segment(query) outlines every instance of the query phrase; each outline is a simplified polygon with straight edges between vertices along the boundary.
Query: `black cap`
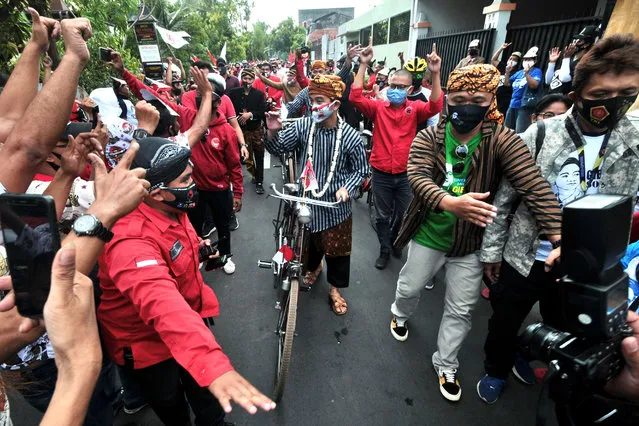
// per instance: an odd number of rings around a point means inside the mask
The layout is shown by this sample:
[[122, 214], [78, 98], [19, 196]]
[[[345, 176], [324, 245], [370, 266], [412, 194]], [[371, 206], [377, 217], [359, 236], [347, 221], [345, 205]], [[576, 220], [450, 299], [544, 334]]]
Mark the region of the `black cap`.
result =
[[588, 25], [583, 28], [580, 33], [574, 36], [573, 38], [576, 39], [594, 42], [596, 38], [600, 35], [600, 31], [598, 26], [592, 25]]
[[217, 62], [217, 66], [225, 66], [227, 63], [225, 59], [221, 58], [220, 58], [215, 62]]
[[92, 131], [92, 124], [85, 122], [69, 122], [61, 135], [58, 140], [67, 142], [70, 135], [75, 138], [81, 133], [86, 133]]
[[162, 186], [166, 186], [172, 181], [178, 178], [184, 171], [189, 163], [189, 159], [191, 155], [191, 151], [167, 139], [156, 137], [149, 137], [137, 141], [141, 147], [134, 158], [131, 168], [143, 168], [147, 171], [145, 179], [150, 182], [151, 186], [150, 191]]

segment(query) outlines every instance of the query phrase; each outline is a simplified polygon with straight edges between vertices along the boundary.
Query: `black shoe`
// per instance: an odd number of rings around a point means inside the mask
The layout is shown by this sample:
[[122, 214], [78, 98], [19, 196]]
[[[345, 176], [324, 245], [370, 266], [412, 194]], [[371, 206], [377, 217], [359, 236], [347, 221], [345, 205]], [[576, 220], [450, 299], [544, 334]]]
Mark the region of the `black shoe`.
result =
[[392, 251], [392, 256], [397, 259], [401, 259], [402, 255], [402, 249], [400, 248], [393, 248]]
[[259, 194], [260, 195], [265, 193], [262, 183], [258, 183], [256, 184], [256, 188], [255, 190], [257, 194]]
[[203, 227], [202, 236], [203, 240], [209, 238], [215, 231], [216, 233], [216, 228], [214, 224], [212, 223], [205, 223]]
[[233, 214], [230, 221], [229, 226], [230, 231], [234, 231], [238, 229], [239, 227], [239, 222], [234, 212]]
[[390, 256], [389, 253], [385, 252], [381, 252], [380, 255], [376, 261], [375, 266], [377, 269], [382, 270], [386, 268], [389, 261]]

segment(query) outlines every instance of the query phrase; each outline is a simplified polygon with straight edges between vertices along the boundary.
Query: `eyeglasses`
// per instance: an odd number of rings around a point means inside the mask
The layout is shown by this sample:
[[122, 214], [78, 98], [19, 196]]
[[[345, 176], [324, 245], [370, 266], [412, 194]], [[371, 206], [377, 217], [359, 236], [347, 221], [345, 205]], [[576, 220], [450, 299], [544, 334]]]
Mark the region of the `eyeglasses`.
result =
[[461, 174], [464, 170], [465, 166], [465, 161], [469, 153], [468, 145], [460, 145], [455, 148], [454, 155], [461, 160], [453, 165], [453, 173], [457, 174]]
[[392, 89], [407, 90], [412, 85], [406, 85], [390, 84], [389, 88]]
[[536, 115], [537, 119], [538, 118], [548, 119], [556, 116], [557, 115], [553, 112], [544, 112], [546, 113], [541, 113]]

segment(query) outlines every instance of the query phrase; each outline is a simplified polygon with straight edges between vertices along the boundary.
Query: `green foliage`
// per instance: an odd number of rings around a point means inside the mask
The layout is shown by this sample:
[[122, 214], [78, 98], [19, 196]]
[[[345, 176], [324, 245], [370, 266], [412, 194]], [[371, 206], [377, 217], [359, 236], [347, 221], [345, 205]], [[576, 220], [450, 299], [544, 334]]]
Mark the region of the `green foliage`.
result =
[[[187, 68], [191, 55], [208, 61], [207, 47], [216, 58], [223, 47], [227, 43], [227, 61], [232, 62], [263, 59], [274, 56], [286, 58], [289, 51], [303, 45], [305, 30], [289, 18], [271, 29], [264, 22], [257, 22], [249, 32], [247, 27], [253, 0], [145, 0], [144, 5], [157, 20], [157, 24], [172, 31], [185, 31], [190, 35], [189, 44], [177, 50], [168, 46], [160, 38], [158, 42], [162, 57], [179, 57]], [[92, 23], [93, 35], [88, 44], [92, 59], [81, 76], [79, 84], [87, 90], [110, 85], [111, 70], [99, 60], [99, 47], [110, 47], [120, 52], [127, 68], [136, 73], [140, 67], [139, 53], [131, 19], [138, 15], [138, 0], [65, 0], [67, 4], [76, 15], [88, 18]], [[48, 0], [4, 0], [0, 8], [0, 71], [10, 71], [30, 36], [30, 23], [23, 11], [29, 4], [43, 15], [50, 17]], [[63, 50], [63, 42], [58, 42], [58, 47]]]

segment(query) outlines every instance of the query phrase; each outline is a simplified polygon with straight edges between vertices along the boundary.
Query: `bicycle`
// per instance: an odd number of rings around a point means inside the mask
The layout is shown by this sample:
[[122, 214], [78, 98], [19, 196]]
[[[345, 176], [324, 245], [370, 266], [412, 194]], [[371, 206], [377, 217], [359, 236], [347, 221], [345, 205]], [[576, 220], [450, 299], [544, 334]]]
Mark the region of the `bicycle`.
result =
[[[292, 183], [296, 183], [296, 172], [295, 167], [297, 160], [297, 151], [291, 151], [280, 155], [280, 159], [281, 165], [275, 167], [281, 167], [281, 171], [282, 179], [283, 184]], [[301, 118], [291, 118], [282, 120], [282, 130], [290, 126]]]
[[[302, 258], [304, 246], [304, 237], [312, 217], [312, 213], [308, 205], [334, 208], [342, 201], [330, 202], [316, 200], [297, 196], [300, 187], [295, 183], [288, 183], [284, 185], [283, 192], [278, 192], [274, 183], [270, 185], [273, 192], [269, 196], [280, 199], [280, 204], [277, 217], [274, 221], [276, 245], [276, 256], [270, 261], [258, 260], [258, 267], [273, 270], [273, 286], [278, 289], [278, 296], [276, 300], [275, 307], [279, 312], [275, 333], [278, 337], [278, 354], [273, 399], [278, 403], [282, 398], [291, 360], [293, 340], [295, 335], [299, 291], [307, 291], [311, 288], [299, 285], [302, 274]], [[275, 261], [281, 251], [281, 258]]]

